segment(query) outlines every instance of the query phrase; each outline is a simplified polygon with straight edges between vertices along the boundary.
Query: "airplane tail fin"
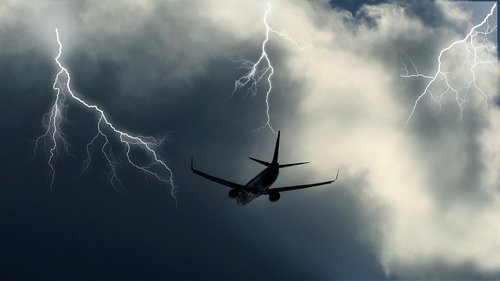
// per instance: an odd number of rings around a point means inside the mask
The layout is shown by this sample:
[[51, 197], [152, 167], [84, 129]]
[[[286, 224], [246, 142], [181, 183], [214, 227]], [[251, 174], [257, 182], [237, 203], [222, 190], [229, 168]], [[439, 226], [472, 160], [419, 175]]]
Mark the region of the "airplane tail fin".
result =
[[309, 163], [310, 162], [305, 162], [286, 164], [278, 164], [279, 145], [280, 137], [280, 131], [278, 131], [278, 135], [277, 137], [276, 144], [273, 157], [272, 164], [274, 165], [278, 165], [279, 168], [283, 168], [293, 166]]
[[278, 131], [278, 135], [277, 138], [274, 152], [273, 159], [271, 163], [265, 161], [250, 157], [248, 158], [268, 167], [271, 166], [278, 166], [278, 168], [282, 168], [299, 165], [310, 163], [308, 162], [292, 163], [288, 164], [279, 164], [278, 161], [279, 147], [280, 135], [280, 131]]
[[268, 167], [271, 166], [282, 166], [278, 164], [279, 145], [280, 137], [280, 131], [278, 131], [278, 135], [277, 138], [274, 152], [272, 162], [270, 163], [265, 161], [250, 157], [248, 158], [250, 159]]
[[279, 147], [280, 135], [280, 131], [278, 131], [278, 134], [275, 147], [272, 163], [273, 164], [278, 164], [278, 159]]

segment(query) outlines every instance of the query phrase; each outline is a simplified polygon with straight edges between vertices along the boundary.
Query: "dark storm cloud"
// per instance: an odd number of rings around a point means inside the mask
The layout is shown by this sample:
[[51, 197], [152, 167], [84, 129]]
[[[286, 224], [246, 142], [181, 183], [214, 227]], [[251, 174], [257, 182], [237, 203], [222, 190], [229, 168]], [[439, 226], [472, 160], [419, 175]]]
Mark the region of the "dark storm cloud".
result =
[[[371, 0], [367, 1], [355, 0], [333, 0], [329, 2], [332, 7], [341, 10], [348, 10], [357, 20], [370, 20], [364, 15], [362, 7], [365, 6], [374, 6], [386, 3], [394, 4], [405, 8], [405, 10], [409, 16], [421, 19], [424, 24], [435, 27], [441, 25], [445, 21], [443, 13], [436, 5], [436, 1], [432, 0], [422, 1], [400, 0]], [[372, 25], [375, 22], [371, 21]]]
[[351, 12], [353, 15], [357, 15], [356, 14], [362, 5], [374, 5], [387, 2], [389, 1], [385, 0], [372, 0], [366, 1], [346, 0], [333, 0], [329, 1], [329, 3], [332, 7], [343, 10], [347, 10]]
[[367, 1], [351, 0], [343, 0], [337, 1], [333, 0], [328, 3], [334, 8], [350, 11], [353, 16], [362, 17], [362, 6], [374, 6], [386, 3], [388, 3], [402, 7], [404, 7], [408, 16], [420, 19], [424, 24], [433, 27], [438, 27], [446, 24], [448, 20], [445, 12], [439, 6], [443, 1], [428, 0], [424, 1], [398, 0], [371, 0]]
[[[376, 90], [387, 89], [385, 84], [369, 77], [379, 66], [392, 76], [397, 77], [399, 57], [408, 52], [424, 71], [432, 68], [438, 49], [448, 38], [445, 29], [426, 33], [416, 18], [437, 15], [434, 2], [407, 4], [407, 9], [415, 12], [414, 26], [406, 27], [406, 14], [390, 14], [385, 8], [365, 16], [376, 22], [378, 18], [400, 21], [402, 32], [390, 37], [390, 30], [380, 22], [356, 36], [335, 21], [336, 29], [327, 31], [347, 40], [326, 41], [313, 51], [295, 51], [274, 37], [269, 51], [275, 70], [271, 103], [272, 125], [282, 131], [281, 160], [314, 160], [309, 167], [283, 171], [278, 184], [292, 184], [327, 178], [342, 166], [341, 180], [334, 185], [315, 190], [283, 194], [282, 200], [272, 205], [263, 197], [243, 209], [227, 198], [227, 189], [194, 176], [189, 169], [189, 159], [194, 156], [196, 167], [242, 184], [262, 168], [245, 158], [251, 156], [266, 159], [272, 152], [275, 136], [267, 131], [251, 132], [264, 123], [264, 97], [247, 95], [244, 90], [231, 97], [235, 79], [241, 74], [231, 59], [258, 58], [264, 27], [252, 21], [254, 15], [260, 22], [265, 5], [223, 3], [248, 8], [244, 13], [234, 15], [226, 10], [211, 16], [203, 12], [221, 8], [220, 1], [190, 2], [135, 1], [120, 5], [112, 2], [86, 1], [75, 6], [55, 1], [33, 7], [10, 3], [0, 15], [13, 14], [0, 32], [1, 40], [1, 129], [8, 132], [1, 147], [3, 162], [2, 214], [5, 224], [0, 235], [3, 246], [1, 276], [7, 278], [65, 280], [105, 279], [110, 280], [294, 280], [415, 278], [436, 277], [448, 278], [490, 276], [475, 264], [453, 263], [447, 259], [422, 261], [421, 272], [409, 267], [407, 259], [387, 265], [387, 236], [399, 229], [389, 223], [407, 210], [381, 200], [373, 180], [383, 171], [397, 174], [399, 167], [364, 166], [364, 158], [377, 157], [377, 145], [366, 149], [356, 141], [356, 131], [337, 130], [337, 119], [363, 131], [368, 130], [359, 120], [377, 120], [368, 124], [381, 134], [395, 131], [382, 126], [364, 102], [375, 110], [397, 111], [365, 98], [374, 92], [359, 93], [358, 89], [331, 91], [332, 97], [350, 98], [343, 115], [332, 109], [347, 104], [335, 101], [333, 106], [310, 116], [302, 109], [308, 100], [324, 93], [325, 89], [310, 85], [302, 75], [328, 75], [332, 85], [365, 84]], [[123, 164], [120, 174], [127, 188], [121, 193], [113, 191], [104, 172], [107, 168], [98, 152], [89, 172], [77, 180], [86, 143], [96, 132], [88, 123], [93, 117], [75, 104], [67, 111], [71, 116], [64, 128], [71, 140], [76, 158], [63, 156], [57, 159], [56, 185], [53, 193], [49, 193], [46, 158], [41, 154], [31, 163], [32, 139], [41, 132], [40, 121], [52, 101], [53, 58], [56, 46], [53, 28], [60, 25], [64, 47], [63, 60], [72, 74], [74, 88], [82, 96], [106, 109], [112, 121], [125, 130], [144, 135], [159, 135], [169, 131], [172, 140], [160, 150], [174, 171], [174, 179], [179, 188], [179, 208], [176, 212], [168, 189]], [[411, 127], [418, 152], [424, 152], [428, 157], [417, 161], [437, 170], [448, 163], [443, 159], [460, 153], [463, 177], [451, 177], [449, 173], [442, 173], [425, 189], [437, 203], [453, 204], [474, 196], [477, 204], [485, 203], [482, 193], [465, 188], [479, 179], [479, 171], [485, 165], [478, 156], [479, 142], [476, 137], [486, 126], [480, 115], [472, 112], [465, 123], [453, 123], [456, 111], [437, 114], [424, 104]], [[410, 106], [422, 84], [410, 83], [385, 93], [386, 98], [405, 108]], [[325, 15], [320, 13], [309, 18], [296, 18], [289, 23], [310, 27], [311, 38], [325, 34], [323, 27], [309, 23]], [[336, 146], [336, 139], [365, 152], [365, 157], [343, 162], [350, 151]], [[351, 67], [347, 72], [363, 75], [363, 83], [329, 70], [326, 66]], [[442, 155], [439, 148], [447, 145], [459, 128], [464, 130], [450, 154]], [[314, 53], [326, 55], [317, 60], [310, 60], [318, 69], [295, 68], [299, 59], [311, 59]], [[315, 162], [319, 150], [326, 160], [331, 152], [341, 161]], [[44, 23], [43, 18], [62, 14], [61, 20]], [[384, 177], [379, 185], [390, 188], [393, 182]], [[399, 186], [398, 193], [405, 198], [406, 186]], [[303, 2], [292, 3], [311, 12]], [[327, 10], [328, 18], [335, 19], [338, 15]], [[301, 142], [309, 136], [319, 136], [313, 141]], [[420, 198], [416, 195], [412, 204], [418, 205]], [[325, 122], [329, 130], [320, 130]], [[285, 11], [289, 4], [280, 3]]]
[[[290, 194], [290, 203], [270, 205], [265, 198], [246, 209], [239, 208], [226, 197], [227, 190], [193, 176], [189, 169], [189, 157], [196, 156], [196, 164], [213, 173], [242, 183], [260, 169], [245, 157], [272, 151], [275, 140], [273, 134], [250, 132], [265, 122], [262, 96], [246, 96], [244, 92], [231, 97], [237, 66], [227, 58], [255, 58], [259, 45], [254, 42], [238, 41], [208, 26], [203, 32], [217, 37], [217, 46], [212, 47], [192, 33], [193, 26], [203, 29], [203, 25], [186, 23], [179, 10], [153, 2], [153, 13], [138, 19], [119, 9], [107, 17], [89, 20], [86, 16], [101, 12], [89, 3], [80, 6], [81, 12], [68, 8], [77, 26], [61, 28], [64, 62], [72, 74], [74, 89], [82, 96], [106, 109], [112, 121], [125, 130], [146, 135], [156, 135], [169, 131], [174, 140], [161, 149], [174, 171], [174, 178], [180, 189], [177, 212], [167, 189], [124, 165], [119, 173], [125, 183], [125, 191], [119, 194], [113, 190], [103, 172], [109, 170], [97, 152], [89, 172], [76, 180], [84, 155], [84, 145], [96, 132], [88, 123], [93, 117], [75, 103], [71, 103], [64, 127], [76, 158], [64, 156], [57, 158], [54, 193], [49, 193], [47, 164], [43, 152], [31, 163], [32, 139], [39, 135], [42, 114], [47, 111], [53, 98], [51, 86], [55, 70], [53, 62], [55, 36], [50, 28], [45, 36], [49, 46], [39, 51], [32, 26], [17, 26], [18, 20], [13, 20], [2, 34], [12, 44], [2, 52], [2, 129], [10, 133], [2, 145], [3, 167], [3, 214], [7, 227], [2, 227], [2, 278], [31, 279], [35, 276], [50, 279], [164, 280], [169, 279], [294, 280], [336, 278], [384, 278], [376, 251], [366, 246], [373, 233], [379, 235], [375, 220], [367, 219], [366, 214], [372, 211], [363, 197], [344, 186], [322, 192], [332, 196], [335, 201]], [[277, 129], [290, 117], [297, 118], [294, 113], [296, 94], [294, 82], [277, 73], [280, 82], [275, 83], [277, 94], [271, 98]], [[286, 53], [278, 49], [270, 51], [277, 69], [285, 68]], [[123, 17], [139, 20], [137, 29], [114, 33], [114, 28], [128, 22]], [[303, 200], [321, 201], [321, 211]], [[293, 138], [284, 138], [285, 146], [294, 146]], [[365, 264], [361, 271], [357, 264]], [[71, 35], [72, 30], [81, 37]]]

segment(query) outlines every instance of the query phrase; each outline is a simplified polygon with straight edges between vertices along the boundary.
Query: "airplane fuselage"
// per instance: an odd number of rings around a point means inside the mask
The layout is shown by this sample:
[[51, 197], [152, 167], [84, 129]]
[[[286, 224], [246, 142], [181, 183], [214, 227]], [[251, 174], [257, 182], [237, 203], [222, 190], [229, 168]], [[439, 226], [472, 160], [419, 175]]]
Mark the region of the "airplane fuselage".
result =
[[306, 188], [322, 185], [329, 184], [337, 180], [338, 175], [338, 171], [335, 179], [327, 181], [309, 184], [295, 185], [291, 186], [271, 187], [276, 180], [279, 174], [279, 169], [282, 168], [305, 164], [309, 162], [304, 162], [281, 164], [278, 161], [279, 144], [280, 136], [280, 132], [278, 131], [273, 157], [271, 162], [268, 162], [250, 157], [250, 159], [266, 166], [266, 168], [244, 185], [226, 180], [203, 172], [194, 168], [193, 159], [191, 159], [191, 169], [193, 173], [225, 186], [231, 188], [228, 193], [228, 197], [236, 200], [239, 205], [245, 205], [249, 203], [254, 199], [262, 195], [266, 195], [269, 197], [269, 201], [274, 202], [279, 201], [281, 192]]
[[268, 189], [276, 180], [279, 174], [279, 168], [276, 166], [269, 166], [248, 182], [245, 186], [246, 190], [238, 194], [237, 201], [239, 205], [245, 205], [249, 203], [254, 199], [258, 197]]

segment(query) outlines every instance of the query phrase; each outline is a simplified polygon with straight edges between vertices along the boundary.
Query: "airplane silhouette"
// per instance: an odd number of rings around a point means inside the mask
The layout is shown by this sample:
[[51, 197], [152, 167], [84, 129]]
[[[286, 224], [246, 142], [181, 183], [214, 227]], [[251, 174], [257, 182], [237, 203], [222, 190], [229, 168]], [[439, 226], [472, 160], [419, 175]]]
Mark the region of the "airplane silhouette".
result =
[[278, 132], [273, 158], [271, 163], [250, 157], [249, 158], [267, 167], [245, 185], [243, 185], [222, 179], [205, 173], [194, 168], [193, 159], [191, 157], [191, 170], [198, 175], [231, 188], [228, 195], [232, 199], [236, 198], [239, 205], [245, 205], [249, 203], [254, 199], [262, 195], [268, 195], [271, 202], [279, 201], [281, 192], [300, 189], [329, 184], [335, 182], [338, 177], [339, 171], [337, 171], [336, 179], [317, 183], [289, 186], [270, 188], [270, 187], [276, 180], [278, 176], [280, 167], [282, 168], [309, 163], [310, 162], [305, 162], [286, 164], [278, 164], [278, 156], [280, 136], [280, 132]]

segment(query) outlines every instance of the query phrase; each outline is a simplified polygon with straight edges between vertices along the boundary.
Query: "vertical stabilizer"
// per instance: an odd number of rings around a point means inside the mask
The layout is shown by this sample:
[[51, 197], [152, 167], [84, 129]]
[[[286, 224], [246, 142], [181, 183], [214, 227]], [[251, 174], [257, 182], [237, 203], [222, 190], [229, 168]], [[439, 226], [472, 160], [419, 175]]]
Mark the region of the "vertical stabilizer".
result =
[[273, 157], [272, 164], [278, 164], [278, 159], [279, 147], [280, 135], [280, 131], [278, 131], [278, 135], [275, 148]]
[[283, 168], [288, 167], [305, 164], [310, 163], [308, 162], [293, 163], [287, 164], [281, 164], [281, 166], [278, 162], [279, 147], [280, 135], [280, 131], [278, 131], [278, 134], [275, 147], [273, 158], [271, 163], [261, 160], [251, 157], [249, 157], [250, 159], [268, 167], [272, 166], [274, 167]]

